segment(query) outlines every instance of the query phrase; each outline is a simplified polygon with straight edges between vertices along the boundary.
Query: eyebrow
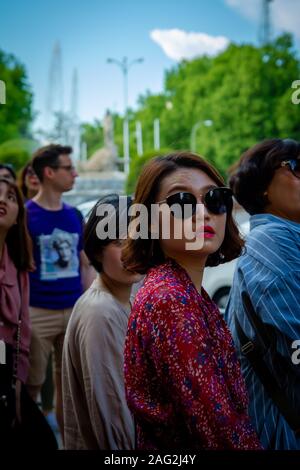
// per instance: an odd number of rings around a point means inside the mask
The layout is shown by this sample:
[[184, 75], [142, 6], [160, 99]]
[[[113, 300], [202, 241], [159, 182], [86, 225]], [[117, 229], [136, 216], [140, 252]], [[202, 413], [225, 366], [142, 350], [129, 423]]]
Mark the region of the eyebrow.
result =
[[13, 194], [16, 196], [17, 196], [16, 192], [14, 187], [10, 186], [9, 186], [8, 190], [8, 194], [12, 193]]
[[8, 191], [13, 190], [11, 191], [15, 191], [14, 187], [15, 185], [15, 183], [9, 178], [5, 176], [0, 175], [0, 183], [3, 183], [7, 185], [8, 187]]

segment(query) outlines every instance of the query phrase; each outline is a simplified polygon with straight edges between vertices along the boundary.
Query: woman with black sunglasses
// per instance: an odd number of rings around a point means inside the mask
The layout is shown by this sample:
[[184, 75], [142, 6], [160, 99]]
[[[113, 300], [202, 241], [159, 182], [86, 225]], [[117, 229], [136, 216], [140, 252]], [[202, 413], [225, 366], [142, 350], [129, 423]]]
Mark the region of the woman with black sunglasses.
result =
[[[250, 233], [247, 238], [246, 249], [237, 264], [233, 285], [225, 316], [237, 346], [248, 389], [250, 404], [249, 412], [264, 447], [268, 449], [285, 450], [300, 450], [300, 323], [300, 143], [289, 139], [270, 139], [257, 144], [245, 152], [232, 172], [230, 185], [237, 200], [250, 215]], [[243, 346], [248, 343], [254, 349], [256, 356], [247, 354], [252, 349]]]
[[[125, 385], [128, 404], [135, 418], [138, 449], [261, 449], [260, 444], [247, 415], [247, 395], [230, 334], [218, 309], [201, 286], [204, 266], [214, 266], [231, 260], [239, 255], [243, 244], [232, 216], [232, 198], [221, 177], [211, 165], [197, 155], [186, 152], [153, 159], [144, 168], [138, 180], [134, 203], [143, 205], [150, 214], [153, 205], [160, 208], [159, 217], [149, 221], [148, 239], [136, 236], [141, 224], [132, 222], [130, 234], [123, 251], [123, 262], [127, 269], [147, 274], [143, 286], [137, 293], [130, 317], [125, 348]], [[180, 237], [174, 235], [181, 231]]]

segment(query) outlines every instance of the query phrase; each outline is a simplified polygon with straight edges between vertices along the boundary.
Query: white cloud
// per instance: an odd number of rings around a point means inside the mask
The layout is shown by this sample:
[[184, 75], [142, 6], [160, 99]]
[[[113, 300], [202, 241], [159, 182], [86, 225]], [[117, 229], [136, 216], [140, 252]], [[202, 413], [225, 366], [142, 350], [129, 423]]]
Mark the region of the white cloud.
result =
[[[276, 33], [284, 31], [288, 31], [294, 34], [298, 38], [300, 38], [299, 18], [300, 16], [300, 4], [299, 0], [273, 0], [270, 5], [272, 28]], [[225, 3], [230, 7], [234, 8], [246, 17], [252, 20], [261, 21], [262, 13], [262, 0], [225, 0]]]
[[229, 6], [237, 10], [244, 15], [244, 16], [253, 20], [258, 20], [260, 15], [261, 6], [261, 0], [225, 0], [225, 3]]
[[188, 32], [178, 29], [161, 30], [155, 29], [150, 32], [151, 39], [157, 43], [164, 51], [168, 57], [177, 61], [184, 59], [190, 59], [205, 54], [212, 56], [225, 49], [229, 42], [228, 38], [221, 36], [210, 36], [204, 33]]
[[274, 25], [279, 29], [287, 31], [294, 33], [296, 37], [300, 38], [299, 18], [300, 16], [300, 4], [299, 0], [275, 0], [273, 8]]

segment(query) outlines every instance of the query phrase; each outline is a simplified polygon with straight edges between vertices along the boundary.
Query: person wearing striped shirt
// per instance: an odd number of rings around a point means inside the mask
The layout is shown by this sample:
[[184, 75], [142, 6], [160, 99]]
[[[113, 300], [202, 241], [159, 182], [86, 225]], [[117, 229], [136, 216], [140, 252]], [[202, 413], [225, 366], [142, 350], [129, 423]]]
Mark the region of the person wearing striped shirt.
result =
[[[257, 332], [246, 311], [252, 310], [276, 340], [276, 353], [287, 359], [291, 375], [289, 379], [284, 372], [280, 378], [283, 384], [286, 379], [286, 387], [292, 387], [295, 382], [300, 383], [300, 365], [292, 362], [295, 342], [300, 339], [300, 143], [289, 139], [269, 139], [256, 145], [245, 152], [233, 170], [230, 180], [230, 185], [237, 200], [250, 215], [250, 232], [247, 238], [244, 252], [238, 261], [225, 317], [233, 336], [237, 348], [249, 394], [249, 412], [264, 449], [293, 450], [300, 449], [300, 439], [292, 429], [258, 377], [246, 356], [241, 351], [239, 324], [246, 337], [253, 341], [257, 340]], [[271, 371], [274, 365], [274, 355], [267, 355], [265, 361]], [[295, 391], [293, 400], [300, 400]]]

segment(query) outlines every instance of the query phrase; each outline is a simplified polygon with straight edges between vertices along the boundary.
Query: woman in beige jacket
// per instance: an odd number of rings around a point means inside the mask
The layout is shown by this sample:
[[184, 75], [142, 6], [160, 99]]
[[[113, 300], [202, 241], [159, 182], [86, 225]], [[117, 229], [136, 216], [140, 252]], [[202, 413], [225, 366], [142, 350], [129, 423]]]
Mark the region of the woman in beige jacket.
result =
[[131, 202], [130, 198], [122, 198], [126, 201], [124, 214], [119, 213], [120, 196], [110, 195], [100, 199], [93, 209], [85, 228], [85, 251], [91, 263], [98, 273], [92, 285], [75, 304], [66, 333], [63, 355], [63, 399], [65, 430], [65, 449], [74, 449], [128, 450], [134, 448], [134, 424], [125, 399], [123, 371], [123, 353], [129, 313], [131, 308], [130, 299], [133, 284], [141, 279], [141, 275], [130, 273], [124, 269], [121, 262], [122, 234], [116, 232], [116, 236], [101, 240], [96, 232], [97, 225], [103, 218], [97, 215], [101, 212], [101, 207], [109, 203], [114, 210], [115, 224], [119, 228], [119, 218], [126, 217], [125, 228], [128, 224], [127, 217], [128, 208]]

